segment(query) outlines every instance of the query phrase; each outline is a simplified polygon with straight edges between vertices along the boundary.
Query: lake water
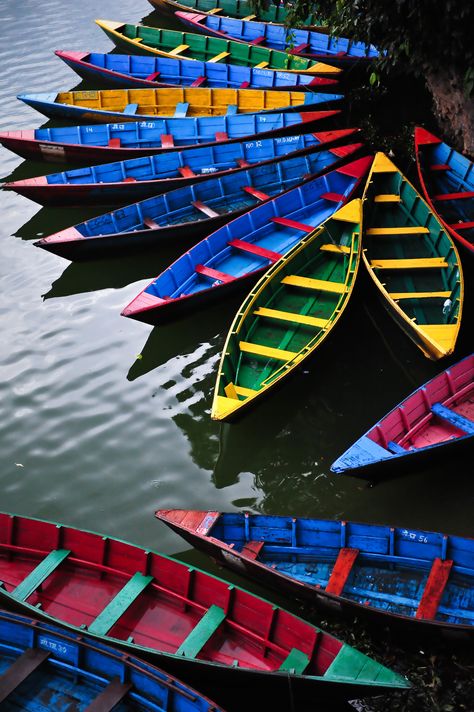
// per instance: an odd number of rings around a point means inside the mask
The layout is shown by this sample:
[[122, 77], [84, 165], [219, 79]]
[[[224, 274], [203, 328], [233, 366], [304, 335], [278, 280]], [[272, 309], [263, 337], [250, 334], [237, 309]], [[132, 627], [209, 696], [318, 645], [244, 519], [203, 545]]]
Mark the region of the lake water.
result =
[[[102, 211], [86, 209], [42, 208], [12, 192], [2, 196], [1, 277], [2, 348], [0, 355], [0, 509], [103, 532], [172, 554], [214, 571], [210, 561], [194, 553], [152, 516], [156, 508], [245, 509], [257, 512], [377, 522], [474, 536], [472, 470], [457, 461], [451, 466], [436, 466], [371, 487], [359, 480], [331, 475], [329, 464], [376, 420], [418, 386], [472, 350], [472, 265], [464, 264], [467, 285], [464, 321], [455, 355], [446, 362], [432, 363], [423, 356], [384, 312], [371, 285], [361, 277], [350, 308], [327, 343], [303, 371], [240, 422], [222, 425], [209, 419], [217, 365], [227, 330], [242, 296], [157, 329], [120, 317], [120, 309], [181, 252], [179, 245], [170, 246], [157, 255], [74, 264], [35, 248], [31, 241]], [[145, 0], [103, 0], [100, 6], [89, 0], [77, 4], [60, 0], [41, 3], [0, 0], [0, 17], [3, 28], [0, 130], [40, 127], [45, 118], [15, 99], [17, 93], [70, 90], [80, 81], [52, 52], [56, 49], [110, 51], [113, 46], [94, 22], [95, 17], [160, 25], [160, 19]], [[26, 162], [0, 147], [1, 176], [19, 178], [55, 171], [54, 165]]]

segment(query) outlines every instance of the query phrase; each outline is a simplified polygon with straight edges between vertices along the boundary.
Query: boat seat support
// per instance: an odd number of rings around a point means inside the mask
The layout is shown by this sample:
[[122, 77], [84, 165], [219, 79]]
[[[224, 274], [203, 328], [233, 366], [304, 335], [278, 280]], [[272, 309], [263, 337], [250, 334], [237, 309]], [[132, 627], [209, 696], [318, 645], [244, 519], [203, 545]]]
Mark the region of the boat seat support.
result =
[[437, 557], [433, 562], [431, 570], [426, 583], [424, 591], [416, 612], [415, 618], [429, 620], [434, 619], [438, 610], [449, 576], [453, 564], [453, 560], [443, 560]]
[[347, 548], [341, 548], [337, 558], [325, 590], [328, 593], [338, 596], [342, 594], [345, 585], [350, 574], [356, 559], [359, 553], [359, 549]]
[[119, 678], [114, 678], [107, 686], [91, 703], [85, 710], [85, 712], [112, 712], [116, 705], [124, 699], [133, 686], [132, 683], [122, 683]]
[[234, 248], [269, 260], [273, 263], [277, 261], [281, 258], [281, 254], [271, 250], [261, 247], [252, 243], [237, 239], [228, 242], [229, 246]]
[[247, 558], [254, 560], [258, 558], [260, 552], [264, 545], [264, 541], [247, 541], [242, 548], [241, 553], [243, 555]]
[[446, 421], [468, 434], [474, 434], [474, 422], [450, 409], [440, 403], [436, 403], [432, 406], [431, 410], [433, 414]]
[[19, 585], [13, 590], [11, 595], [18, 601], [26, 601], [31, 594], [40, 587], [42, 583], [46, 580], [70, 553], [70, 550], [59, 549], [51, 551]]
[[99, 636], [106, 635], [113, 626], [149, 584], [153, 580], [153, 576], [145, 576], [138, 572], [136, 572], [120, 591], [116, 595], [88, 627], [89, 632]]
[[226, 617], [224, 610], [216, 605], [211, 605], [204, 615], [182, 643], [176, 652], [177, 655], [181, 655], [188, 658], [195, 658], [204, 646], [209, 640]]
[[0, 676], [0, 703], [6, 700], [12, 692], [32, 674], [49, 656], [50, 652], [39, 649], [27, 649], [20, 657], [16, 659], [12, 665]]
[[279, 670], [283, 671], [287, 671], [293, 674], [303, 674], [305, 670], [308, 666], [310, 661], [308, 656], [297, 648], [293, 648], [287, 657], [280, 666]]

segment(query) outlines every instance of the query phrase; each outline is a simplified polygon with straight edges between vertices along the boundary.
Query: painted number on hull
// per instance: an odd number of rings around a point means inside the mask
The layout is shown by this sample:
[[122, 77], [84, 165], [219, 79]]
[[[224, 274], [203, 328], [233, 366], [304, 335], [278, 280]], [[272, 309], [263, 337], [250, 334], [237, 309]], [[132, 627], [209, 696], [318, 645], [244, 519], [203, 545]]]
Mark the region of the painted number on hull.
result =
[[68, 655], [70, 646], [64, 645], [64, 644], [46, 637], [38, 637], [38, 646], [43, 649], [52, 651], [56, 654], [62, 656]]
[[44, 144], [39, 144], [39, 148], [41, 153], [47, 160], [51, 161], [55, 161], [62, 162], [65, 158], [65, 151], [64, 147]]
[[419, 532], [413, 531], [409, 531], [405, 529], [401, 531], [401, 535], [406, 538], [410, 539], [411, 541], [415, 541], [419, 543], [428, 543], [429, 539], [425, 534]]

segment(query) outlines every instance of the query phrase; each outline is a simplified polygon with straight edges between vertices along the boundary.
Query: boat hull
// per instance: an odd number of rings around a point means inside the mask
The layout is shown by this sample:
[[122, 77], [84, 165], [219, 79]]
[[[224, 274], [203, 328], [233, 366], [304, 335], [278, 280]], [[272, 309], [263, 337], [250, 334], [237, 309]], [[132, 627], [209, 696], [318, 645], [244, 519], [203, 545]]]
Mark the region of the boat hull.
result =
[[[209, 556], [217, 563], [264, 586], [305, 602], [321, 610], [336, 614], [341, 614], [348, 619], [359, 618], [380, 631], [384, 626], [388, 626], [402, 636], [409, 639], [417, 638], [451, 644], [473, 643], [474, 637], [474, 626], [466, 624], [451, 624], [446, 622], [413, 617], [382, 609], [344, 597], [343, 593], [336, 595], [325, 591], [323, 585], [306, 583], [278, 570], [278, 563], [272, 566], [256, 559], [249, 548], [248, 556], [233, 544], [222, 540], [212, 534], [212, 527], [209, 533], [205, 532], [207, 515], [210, 521], [218, 521], [214, 512], [194, 512], [190, 510], [158, 510], [156, 516], [192, 546]], [[382, 590], [390, 590], [392, 571], [390, 567], [385, 580], [383, 570], [378, 575], [372, 571], [374, 592], [379, 585]], [[414, 530], [402, 530], [414, 541], [416, 536], [429, 542], [430, 537], [441, 538], [439, 534], [431, 532], [418, 532]], [[306, 559], [309, 572], [318, 559], [317, 554], [308, 554]], [[366, 537], [376, 536], [371, 530], [381, 529], [378, 525], [357, 525], [366, 528]], [[319, 524], [330, 524], [322, 520], [306, 520], [311, 523], [315, 533]], [[203, 531], [196, 531], [190, 522], [204, 522]], [[327, 561], [327, 557], [321, 544], [320, 562]], [[344, 522], [343, 527], [350, 528], [352, 522]], [[397, 571], [397, 563], [394, 557], [392, 567]], [[261, 551], [265, 551], [266, 536], [262, 536], [264, 545]], [[358, 556], [365, 554], [362, 546]], [[273, 516], [275, 520], [288, 518]], [[289, 555], [282, 554], [287, 561]], [[470, 577], [474, 578], [474, 567]], [[293, 518], [293, 522], [302, 521]], [[233, 525], [228, 525], [230, 532]], [[178, 521], [182, 515], [183, 522]], [[413, 559], [412, 566], [416, 565]]]

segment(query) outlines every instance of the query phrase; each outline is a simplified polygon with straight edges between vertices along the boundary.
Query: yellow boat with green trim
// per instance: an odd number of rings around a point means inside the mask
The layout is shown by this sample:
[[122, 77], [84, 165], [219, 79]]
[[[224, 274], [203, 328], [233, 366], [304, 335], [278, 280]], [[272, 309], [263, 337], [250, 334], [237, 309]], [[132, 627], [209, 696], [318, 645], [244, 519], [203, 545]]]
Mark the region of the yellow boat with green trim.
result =
[[380, 152], [376, 154], [364, 192], [364, 215], [363, 260], [373, 281], [382, 295], [384, 305], [389, 313], [428, 358], [437, 360], [453, 353], [460, 328], [464, 293], [462, 265], [455, 244], [438, 218], [414, 187], [386, 155]]
[[342, 69], [324, 63], [297, 56], [278, 50], [270, 49], [252, 44], [212, 37], [200, 34], [151, 27], [107, 20], [97, 19], [96, 23], [120, 50], [130, 54], [158, 55], [167, 57], [217, 63], [222, 63], [288, 72], [308, 73], [326, 76], [336, 76], [341, 73]]
[[[242, 304], [230, 328], [224, 347], [219, 367], [211, 414], [214, 420], [228, 420], [237, 415], [279, 383], [316, 350], [338, 322], [348, 303], [353, 290], [361, 256], [362, 200], [356, 199], [344, 206], [304, 238], [291, 250], [268, 270]], [[285, 226], [285, 218], [280, 218], [281, 225]]]

